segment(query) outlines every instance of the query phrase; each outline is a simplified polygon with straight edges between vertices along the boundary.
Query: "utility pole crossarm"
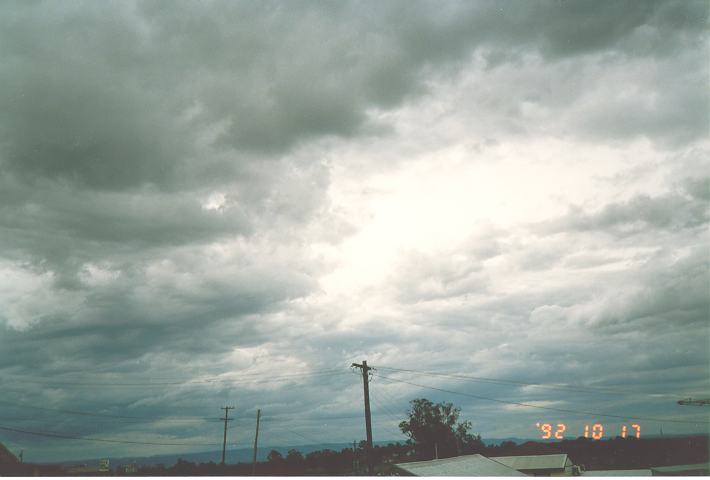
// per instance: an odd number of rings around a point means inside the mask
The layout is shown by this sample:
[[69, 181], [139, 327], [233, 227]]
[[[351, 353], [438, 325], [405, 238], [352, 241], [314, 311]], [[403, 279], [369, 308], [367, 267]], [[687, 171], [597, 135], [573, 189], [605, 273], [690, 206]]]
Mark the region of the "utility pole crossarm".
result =
[[698, 399], [686, 398], [688, 399], [679, 400], [677, 403], [680, 405], [684, 405], [701, 406], [705, 405], [706, 406], [710, 406], [710, 398], [702, 399]]

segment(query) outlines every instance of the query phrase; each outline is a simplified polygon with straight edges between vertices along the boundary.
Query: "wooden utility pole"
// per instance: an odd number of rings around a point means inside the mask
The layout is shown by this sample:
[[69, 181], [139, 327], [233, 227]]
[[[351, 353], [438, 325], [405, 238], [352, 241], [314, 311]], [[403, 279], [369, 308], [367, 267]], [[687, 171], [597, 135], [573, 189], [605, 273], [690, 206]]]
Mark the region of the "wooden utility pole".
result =
[[373, 368], [369, 367], [364, 359], [362, 364], [353, 363], [352, 366], [362, 370], [364, 393], [365, 417], [367, 442], [366, 447], [366, 458], [368, 469], [368, 475], [374, 475], [374, 468], [372, 456], [373, 444], [372, 439], [371, 416], [369, 394], [369, 371]]
[[259, 430], [260, 416], [260, 409], [258, 409], [257, 412], [256, 428], [254, 444], [253, 455], [253, 462], [252, 475], [255, 475], [257, 458], [257, 450]]
[[227, 422], [233, 420], [228, 418], [228, 413], [230, 409], [236, 408], [232, 406], [227, 406], [225, 407], [221, 407], [222, 410], [225, 410], [225, 417], [221, 419], [224, 420], [224, 428], [223, 447], [222, 451], [221, 464], [224, 465], [225, 463], [226, 444], [227, 434]]

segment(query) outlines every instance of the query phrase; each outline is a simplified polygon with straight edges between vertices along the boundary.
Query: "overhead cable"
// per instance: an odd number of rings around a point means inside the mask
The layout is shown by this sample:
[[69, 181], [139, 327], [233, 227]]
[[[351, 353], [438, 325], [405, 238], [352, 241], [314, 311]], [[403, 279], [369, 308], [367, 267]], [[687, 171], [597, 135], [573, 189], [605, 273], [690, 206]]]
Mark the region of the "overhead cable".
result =
[[31, 431], [0, 425], [0, 430], [45, 437], [88, 441], [95, 442], [129, 444], [162, 446], [221, 446], [221, 443], [183, 443], [151, 442], [131, 440], [109, 439], [71, 435], [57, 432]]
[[287, 374], [274, 376], [253, 380], [243, 381], [233, 378], [217, 378], [197, 380], [192, 380], [161, 382], [97, 382], [75, 381], [64, 381], [53, 379], [41, 379], [35, 380], [22, 378], [9, 380], [14, 383], [54, 386], [104, 387], [158, 387], [173, 386], [215, 384], [225, 384], [234, 385], [260, 383], [267, 383], [276, 381], [293, 379], [297, 378], [330, 376], [348, 373], [348, 370], [336, 369], [296, 374]]
[[537, 405], [519, 402], [504, 400], [461, 392], [416, 383], [384, 376], [379, 374], [374, 375], [391, 381], [429, 389], [462, 396], [499, 403], [546, 410], [577, 414], [589, 415], [597, 417], [603, 417], [616, 418], [630, 420], [641, 420], [661, 422], [691, 424], [710, 424], [710, 421], [704, 420], [689, 420], [667, 419], [621, 415], [582, 411]]
[[439, 372], [423, 371], [390, 367], [377, 366], [378, 369], [400, 372], [412, 373], [422, 375], [447, 377], [468, 380], [476, 382], [533, 387], [567, 391], [585, 393], [605, 393], [619, 395], [644, 395], [656, 397], [668, 397], [677, 398], [677, 394], [655, 393], [646, 393], [632, 392], [604, 387], [597, 387], [566, 385], [553, 384], [533, 383], [486, 377], [479, 377], [467, 375], [456, 374]]
[[115, 419], [139, 421], [153, 421], [176, 420], [198, 420], [213, 421], [214, 419], [210, 417], [199, 417], [191, 416], [181, 417], [177, 416], [155, 417], [146, 417], [110, 414], [82, 411], [61, 409], [16, 403], [3, 400], [0, 400], [0, 405], [8, 405], [15, 408], [19, 408], [35, 410], [55, 412], [73, 415]]

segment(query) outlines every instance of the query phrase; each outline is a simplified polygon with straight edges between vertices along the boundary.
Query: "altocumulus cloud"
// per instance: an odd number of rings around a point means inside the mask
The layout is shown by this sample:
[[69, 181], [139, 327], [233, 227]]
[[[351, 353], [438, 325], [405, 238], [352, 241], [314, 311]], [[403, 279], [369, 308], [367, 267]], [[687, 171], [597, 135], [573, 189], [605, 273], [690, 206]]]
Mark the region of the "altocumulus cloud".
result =
[[[258, 407], [280, 421], [265, 427], [263, 441], [272, 445], [362, 438], [359, 382], [345, 370], [352, 361], [520, 381], [623, 388], [634, 395], [617, 396], [381, 371], [373, 386], [376, 439], [397, 439], [396, 424], [408, 400], [418, 395], [457, 402], [483, 436], [532, 436], [541, 412], [423, 389], [420, 384], [535, 405], [693, 421], [699, 417], [675, 405], [674, 396], [708, 392], [708, 322], [708, 54], [706, 2], [339, 2], [65, 2], [4, 2], [0, 19], [0, 369], [4, 386], [3, 422], [19, 429], [191, 445], [156, 447], [151, 453], [207, 449], [219, 439], [218, 406], [236, 401], [239, 430]], [[63, 442], [4, 432], [0, 439], [12, 448], [26, 448], [28, 460], [145, 453], [145, 447]], [[706, 432], [707, 424], [666, 424], [664, 431]], [[56, 410], [101, 413], [94, 423]], [[32, 418], [28, 405], [50, 408]]]

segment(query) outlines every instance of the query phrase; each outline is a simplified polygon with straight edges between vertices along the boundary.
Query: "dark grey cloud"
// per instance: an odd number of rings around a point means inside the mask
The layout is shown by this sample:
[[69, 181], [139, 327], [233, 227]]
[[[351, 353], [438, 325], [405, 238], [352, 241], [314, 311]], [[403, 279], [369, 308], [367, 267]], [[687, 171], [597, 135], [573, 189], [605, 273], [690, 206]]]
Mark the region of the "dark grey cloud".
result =
[[[644, 138], [656, 147], [674, 151], [680, 169], [697, 164], [683, 157], [707, 137], [707, 2], [394, 2], [390, 3], [242, 2], [67, 2], [6, 2], [0, 10], [0, 371], [14, 381], [2, 398], [22, 404], [130, 415], [183, 415], [218, 416], [217, 406], [236, 398], [249, 414], [258, 406], [286, 418], [281, 424], [322, 439], [322, 416], [361, 414], [352, 404], [361, 387], [354, 375], [261, 382], [281, 373], [328, 368], [367, 358], [375, 363], [403, 365], [429, 358], [431, 367], [548, 382], [630, 382], [652, 391], [654, 373], [682, 389], [707, 387], [707, 268], [699, 235], [708, 227], [708, 179], [676, 174], [671, 190], [585, 208], [520, 231], [490, 228], [446, 250], [404, 252], [386, 287], [359, 298], [324, 298], [319, 280], [336, 262], [323, 253], [356, 231], [359, 223], [331, 198], [334, 171], [353, 167], [340, 157], [345, 146], [373, 141], [407, 143], [406, 158], [428, 139], [403, 139], [389, 113], [441, 100], [442, 107], [476, 144], [498, 149], [511, 138], [539, 136], [618, 145]], [[138, 426], [46, 415], [25, 426], [74, 433], [214, 441], [212, 428], [167, 422]], [[86, 391], [70, 382], [152, 382], [165, 377], [186, 380], [185, 384], [160, 388], [105, 387]], [[384, 155], [363, 161], [353, 182], [403, 161]], [[382, 383], [372, 397], [388, 391], [400, 412], [417, 389]], [[483, 385], [479, 393], [529, 400], [526, 392]], [[371, 296], [390, 303], [369, 318], [360, 318]], [[348, 440], [362, 429], [358, 418], [336, 430]], [[77, 450], [51, 444], [44, 453], [66, 458]], [[467, 411], [488, 411], [477, 403], [459, 399]], [[475, 424], [494, 432], [494, 424], [480, 417]], [[624, 262], [632, 264], [623, 272], [604, 272]], [[640, 345], [631, 357], [626, 346], [632, 339]], [[627, 255], [632, 246], [656, 251]], [[9, 416], [24, 411], [0, 405]], [[618, 373], [618, 365], [629, 361], [629, 371]], [[188, 383], [209, 376], [220, 381]]]
[[[9, 4], [3, 23], [3, 57], [8, 60], [0, 72], [5, 88], [0, 102], [6, 115], [0, 126], [3, 138], [3, 165], [30, 180], [35, 175], [63, 179], [96, 188], [128, 188], [152, 183], [164, 187], [185, 184], [206, 176], [239, 175], [243, 151], [280, 152], [307, 140], [330, 135], [350, 137], [367, 133], [367, 109], [392, 107], [424, 87], [421, 72], [449, 65], [461, 66], [476, 47], [537, 51], [552, 59], [607, 50], [637, 57], [639, 47], [628, 42], [640, 30], [646, 32], [647, 55], [665, 55], [697, 45], [707, 18], [705, 2], [605, 2], [592, 7], [582, 2], [542, 2], [451, 4], [445, 9], [431, 3], [356, 6], [347, 4], [325, 8], [316, 4], [181, 3], [141, 2], [125, 4], [84, 5], [78, 2], [40, 11], [39, 4]], [[680, 104], [669, 99], [675, 121], [694, 112], [693, 122], [708, 123], [699, 103]], [[205, 136], [214, 138], [213, 148], [231, 153], [227, 159], [212, 158], [195, 144]], [[619, 104], [617, 108], [627, 111], [635, 106]], [[655, 117], [639, 113], [639, 121]], [[706, 71], [697, 80], [707, 79]]]

